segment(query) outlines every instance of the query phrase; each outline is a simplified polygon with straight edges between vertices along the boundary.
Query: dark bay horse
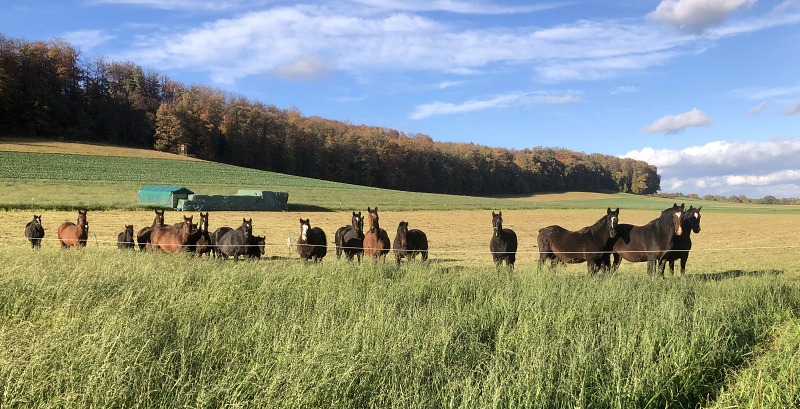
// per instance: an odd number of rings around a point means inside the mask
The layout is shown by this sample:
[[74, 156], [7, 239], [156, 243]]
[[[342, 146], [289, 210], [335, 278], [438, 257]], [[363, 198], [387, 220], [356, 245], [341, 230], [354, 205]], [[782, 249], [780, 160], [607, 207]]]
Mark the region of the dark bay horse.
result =
[[125, 225], [125, 231], [118, 234], [117, 247], [120, 249], [131, 249], [135, 248], [134, 240], [133, 235], [133, 225]]
[[503, 221], [502, 216], [502, 211], [496, 214], [492, 212], [493, 235], [490, 241], [489, 248], [495, 263], [499, 269], [504, 260], [507, 267], [513, 270], [515, 262], [516, 253], [518, 245], [516, 233], [510, 229], [504, 229], [502, 226]]
[[144, 250], [149, 242], [151, 233], [154, 227], [164, 227], [164, 210], [159, 211], [155, 209], [155, 217], [153, 223], [150, 227], [145, 227], [139, 230], [137, 234], [137, 239], [138, 245], [140, 250]]
[[390, 240], [386, 231], [379, 226], [379, 219], [377, 206], [374, 210], [368, 207], [368, 216], [369, 230], [364, 235], [363, 246], [365, 255], [373, 258], [378, 257], [385, 259], [386, 254], [388, 254], [390, 250]]
[[62, 248], [80, 246], [85, 247], [88, 235], [89, 226], [87, 220], [87, 211], [79, 211], [77, 223], [65, 222], [58, 229], [58, 238]]
[[364, 235], [363, 230], [363, 219], [360, 212], [356, 213], [352, 211], [351, 225], [342, 227], [337, 230], [335, 234], [336, 255], [339, 259], [343, 251], [349, 260], [352, 260], [354, 256], [358, 257], [359, 262], [364, 251], [363, 246]]
[[201, 211], [200, 216], [200, 220], [197, 225], [197, 228], [190, 231], [190, 235], [188, 241], [189, 251], [199, 255], [207, 254], [211, 252], [211, 239], [208, 231], [209, 217], [209, 213], [203, 214]]
[[39, 248], [41, 247], [41, 241], [45, 234], [44, 229], [41, 223], [41, 215], [38, 216], [34, 215], [33, 220], [27, 223], [25, 228], [24, 233], [25, 238], [29, 240], [32, 246], [32, 249]]
[[171, 226], [167, 227], [163, 227], [155, 226], [152, 230], [149, 242], [147, 246], [148, 249], [159, 250], [170, 253], [174, 253], [186, 250], [191, 228], [193, 216], [183, 216], [184, 220], [180, 228], [176, 229]]
[[685, 274], [685, 268], [689, 253], [692, 247], [691, 232], [698, 233], [701, 231], [700, 224], [701, 217], [700, 212], [702, 206], [695, 208], [690, 204], [690, 208], [685, 211], [683, 215], [681, 228], [683, 233], [674, 237], [672, 245], [672, 250], [664, 256], [669, 264], [670, 273], [674, 275], [674, 268], [675, 260], [680, 260], [681, 275]]
[[246, 258], [259, 258], [265, 254], [265, 241], [266, 237], [258, 236], [251, 236], [249, 244], [248, 251]]
[[616, 236], [616, 229], [618, 224], [619, 208], [613, 211], [608, 207], [606, 215], [593, 224], [578, 231], [571, 231], [556, 225], [546, 227], [539, 230], [537, 241], [540, 253], [539, 262], [541, 266], [547, 259], [551, 260], [551, 267], [555, 267], [558, 262], [575, 263], [586, 262], [588, 271], [593, 276], [600, 268], [605, 268], [604, 261], [609, 259], [606, 252], [610, 251]]
[[297, 250], [302, 260], [306, 261], [310, 259], [314, 262], [321, 261], [327, 253], [327, 243], [325, 233], [321, 228], [317, 227], [312, 228], [309, 219], [304, 220], [300, 218], [300, 224], [301, 228], [300, 232], [300, 236], [297, 242]]
[[643, 226], [636, 226], [628, 224], [620, 224], [617, 228], [617, 238], [613, 247], [613, 269], [617, 270], [621, 257], [630, 262], [647, 262], [647, 274], [652, 274], [658, 264], [659, 274], [663, 277], [666, 260], [664, 256], [672, 247], [673, 239], [678, 235], [682, 234], [682, 220], [684, 207], [674, 204], [671, 208], [665, 209], [658, 218]]
[[408, 230], [408, 222], [401, 221], [398, 226], [396, 236], [393, 243], [393, 249], [398, 266], [402, 258], [407, 257], [414, 260], [417, 254], [421, 254], [423, 262], [428, 259], [428, 242], [426, 234], [420, 230], [416, 229]]
[[234, 261], [238, 261], [239, 256], [243, 256], [244, 258], [248, 258], [252, 234], [252, 218], [248, 220], [243, 218], [243, 223], [238, 228], [227, 231], [221, 234], [216, 245], [217, 251], [226, 258], [233, 257]]

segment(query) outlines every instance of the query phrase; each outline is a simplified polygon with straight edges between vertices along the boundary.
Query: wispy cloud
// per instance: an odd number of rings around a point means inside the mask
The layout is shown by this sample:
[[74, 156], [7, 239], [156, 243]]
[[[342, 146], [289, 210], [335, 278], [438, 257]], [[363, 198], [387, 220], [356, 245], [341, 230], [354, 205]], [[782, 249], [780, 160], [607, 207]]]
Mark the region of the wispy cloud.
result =
[[280, 64], [274, 68], [271, 74], [275, 77], [286, 79], [292, 81], [314, 81], [329, 75], [333, 73], [336, 65], [335, 59], [328, 61], [323, 61], [314, 56], [302, 55], [294, 59], [293, 61]]
[[658, 167], [659, 172], [662, 176], [662, 190], [721, 194], [746, 194], [753, 197], [760, 197], [769, 193], [779, 197], [800, 196], [800, 168], [796, 159], [800, 152], [800, 138], [774, 138], [765, 142], [733, 142], [717, 141], [680, 150], [646, 148], [629, 152], [622, 156], [646, 161]]
[[444, 81], [440, 83], [439, 83], [437, 87], [437, 88], [442, 89], [443, 89], [456, 86], [461, 85], [465, 83], [465, 81]]
[[682, 31], [693, 34], [700, 34], [708, 28], [718, 26], [731, 14], [742, 6], [752, 6], [757, 0], [663, 0], [654, 11], [647, 15], [652, 19], [675, 27]]
[[732, 93], [752, 100], [762, 100], [798, 94], [800, 94], [800, 85], [795, 86], [777, 87], [770, 88], [764, 87], [758, 87], [744, 88], [733, 90]]
[[765, 102], [761, 102], [759, 105], [753, 108], [747, 112], [747, 115], [754, 115], [758, 114], [764, 110], [764, 109], [770, 105], [769, 103]]
[[628, 93], [635, 92], [639, 90], [639, 87], [633, 86], [619, 86], [619, 87], [612, 91], [611, 92], [612, 95], [624, 93]]
[[676, 115], [667, 115], [657, 120], [652, 124], [641, 129], [639, 133], [656, 133], [665, 132], [669, 134], [679, 133], [690, 127], [705, 126], [712, 124], [714, 120], [701, 110], [695, 108], [690, 111]]
[[62, 36], [63, 40], [80, 47], [84, 51], [88, 51], [97, 46], [117, 37], [106, 33], [100, 30], [81, 30], [79, 31], [73, 31], [65, 33]]
[[540, 93], [513, 92], [481, 100], [469, 100], [459, 104], [448, 103], [436, 101], [428, 104], [424, 104], [416, 107], [410, 118], [416, 120], [438, 115], [444, 115], [469, 112], [490, 109], [508, 108], [515, 106], [530, 106], [544, 104], [565, 104], [582, 102], [582, 99], [571, 95], [558, 96], [544, 95]]
[[356, 97], [350, 97], [330, 98], [329, 100], [336, 102], [356, 102], [364, 100], [368, 98], [368, 94], [363, 94], [363, 95]]
[[573, 4], [575, 2], [554, 2], [523, 6], [504, 6], [483, 2], [448, 0], [435, 0], [431, 1], [421, 0], [351, 0], [352, 2], [387, 10], [408, 11], [443, 11], [466, 14], [505, 14], [528, 13], [558, 8], [567, 5]]
[[783, 115], [788, 116], [794, 115], [800, 113], [800, 100], [794, 100], [793, 103], [794, 105], [785, 111], [784, 110], [781, 114]]

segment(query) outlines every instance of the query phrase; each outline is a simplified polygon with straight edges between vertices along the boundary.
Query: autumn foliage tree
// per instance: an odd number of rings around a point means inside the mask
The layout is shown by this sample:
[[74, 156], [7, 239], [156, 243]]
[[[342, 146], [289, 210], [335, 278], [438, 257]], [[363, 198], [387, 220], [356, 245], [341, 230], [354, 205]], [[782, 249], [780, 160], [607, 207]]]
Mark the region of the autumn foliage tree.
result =
[[151, 70], [144, 70], [133, 62], [108, 62], [102, 57], [89, 61], [81, 60], [79, 51], [63, 41], [29, 42], [0, 35], [0, 135], [19, 135], [105, 141], [178, 153], [183, 145], [190, 154], [204, 159], [277, 172], [369, 186], [412, 191], [470, 195], [526, 194], [547, 191], [579, 190], [586, 191], [606, 190], [642, 194], [656, 193], [660, 187], [660, 178], [655, 167], [641, 161], [599, 154], [586, 154], [565, 149], [540, 147], [518, 150], [463, 143], [436, 142], [429, 135], [401, 133], [396, 130], [302, 115], [299, 109], [282, 109], [203, 85], [185, 85]]

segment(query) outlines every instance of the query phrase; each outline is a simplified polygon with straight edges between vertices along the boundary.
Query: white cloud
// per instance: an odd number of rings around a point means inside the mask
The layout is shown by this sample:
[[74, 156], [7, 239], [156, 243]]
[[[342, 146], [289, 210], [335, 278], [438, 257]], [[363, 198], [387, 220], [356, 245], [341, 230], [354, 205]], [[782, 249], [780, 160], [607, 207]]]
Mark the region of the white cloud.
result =
[[507, 108], [514, 106], [530, 106], [540, 104], [564, 104], [582, 102], [582, 99], [571, 95], [560, 96], [542, 95], [538, 93], [513, 92], [482, 100], [469, 100], [459, 104], [447, 103], [436, 101], [432, 103], [417, 106], [414, 111], [410, 116], [411, 119], [423, 119], [431, 116], [470, 112], [474, 111], [490, 109]]
[[654, 133], [665, 132], [669, 134], [679, 133], [689, 127], [704, 126], [712, 124], [714, 120], [701, 110], [695, 109], [678, 115], [667, 115], [656, 121], [652, 124], [641, 129], [639, 133]]
[[731, 92], [735, 94], [753, 100], [760, 100], [776, 98], [800, 93], [800, 85], [796, 86], [780, 87], [771, 88], [759, 87], [738, 89]]
[[115, 38], [115, 36], [107, 34], [100, 30], [82, 30], [78, 31], [74, 31], [63, 34], [62, 39], [81, 48], [82, 51], [87, 51], [97, 46]]
[[471, 14], [503, 14], [526, 13], [534, 12], [558, 8], [567, 5], [572, 4], [572, 2], [555, 2], [524, 6], [513, 7], [477, 2], [450, 0], [351, 0], [353, 2], [382, 9], [402, 11], [444, 11], [456, 13]]
[[785, 116], [789, 116], [794, 115], [800, 113], [800, 100], [797, 100], [793, 101], [794, 105], [790, 108], [785, 111], [784, 110], [781, 114]]
[[239, 9], [245, 7], [263, 5], [269, 1], [261, 0], [252, 1], [244, 0], [228, 0], [224, 1], [204, 0], [90, 0], [90, 3], [97, 4], [122, 4], [153, 8], [167, 10], [181, 10], [185, 9], [192, 10], [208, 10], [215, 11], [220, 10]]
[[331, 74], [335, 68], [335, 60], [327, 61], [322, 61], [315, 56], [301, 55], [296, 58], [291, 62], [279, 64], [273, 69], [271, 74], [275, 77], [286, 79], [292, 81], [311, 81], [316, 80], [324, 76]]
[[754, 115], [758, 114], [764, 110], [764, 109], [770, 105], [769, 103], [765, 102], [761, 102], [759, 105], [753, 108], [747, 112], [747, 115]]
[[800, 165], [796, 159], [800, 153], [800, 137], [794, 138], [774, 138], [765, 142], [729, 142], [721, 141], [711, 142], [702, 146], [694, 146], [682, 150], [646, 148], [629, 152], [622, 156], [646, 161], [658, 167], [659, 173], [662, 177], [662, 191], [683, 191], [683, 193], [742, 194], [752, 197], [759, 197], [769, 194], [780, 197], [800, 196]]
[[731, 14], [742, 6], [752, 6], [757, 0], [663, 0], [653, 12], [649, 13], [648, 17], [675, 27], [682, 31], [693, 34], [700, 34], [708, 28], [718, 26]]
[[356, 102], [364, 100], [369, 97], [368, 96], [367, 94], [364, 94], [358, 97], [350, 97], [332, 98], [329, 100], [336, 102]]
[[639, 91], [639, 87], [633, 86], [619, 86], [619, 87], [611, 92], [612, 95], [623, 93], [627, 93]]
[[460, 85], [465, 83], [465, 81], [444, 81], [440, 83], [439, 83], [437, 87], [437, 88], [442, 89]]

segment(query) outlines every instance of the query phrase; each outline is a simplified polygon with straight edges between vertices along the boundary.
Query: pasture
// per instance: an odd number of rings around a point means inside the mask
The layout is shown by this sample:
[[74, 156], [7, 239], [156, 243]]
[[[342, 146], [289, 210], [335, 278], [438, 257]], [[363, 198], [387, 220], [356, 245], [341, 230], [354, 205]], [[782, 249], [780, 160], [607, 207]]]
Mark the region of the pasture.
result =
[[[174, 166], [193, 183], [179, 183], [202, 193], [232, 193], [241, 186], [289, 190], [291, 212], [211, 212], [210, 229], [241, 224], [242, 217], [253, 218], [253, 234], [266, 237], [266, 255], [261, 260], [236, 263], [219, 259], [118, 250], [115, 239], [126, 223], [138, 228], [152, 224], [154, 212], [136, 207], [135, 191], [145, 183], [176, 183], [140, 163], [136, 173], [125, 169], [128, 163], [98, 156], [93, 165], [62, 180], [44, 166], [17, 176], [13, 162], [32, 159], [25, 153], [0, 153], [0, 251], [0, 407], [98, 406], [103, 407], [619, 407], [800, 407], [798, 380], [800, 336], [800, 218], [796, 207], [730, 205], [688, 200], [685, 204], [703, 205], [702, 233], [696, 233], [685, 276], [647, 277], [645, 263], [623, 263], [618, 272], [589, 277], [584, 264], [538, 270], [537, 230], [553, 223], [574, 230], [592, 224], [611, 208], [620, 207], [620, 223], [645, 224], [674, 201], [625, 195], [572, 193], [561, 197], [479, 198], [397, 192], [294, 178], [206, 163], [187, 163], [230, 174], [213, 180], [180, 163]], [[366, 212], [367, 206], [379, 208], [381, 224], [392, 239], [400, 220], [427, 233], [431, 252], [427, 263], [351, 263], [337, 259], [332, 248], [319, 266], [301, 262], [286, 238], [296, 243], [302, 218], [325, 230], [330, 246], [336, 229], [349, 223], [351, 210]], [[504, 227], [513, 229], [520, 240], [515, 272], [496, 271], [488, 251], [492, 210], [503, 210]], [[63, 251], [53, 239], [60, 223], [77, 219], [77, 207], [95, 205], [87, 216], [90, 227], [88, 247]], [[41, 215], [46, 234], [40, 250], [33, 252], [21, 233], [34, 212]], [[166, 211], [166, 224], [180, 222], [183, 213]], [[75, 159], [65, 155], [48, 155], [50, 163]]]

